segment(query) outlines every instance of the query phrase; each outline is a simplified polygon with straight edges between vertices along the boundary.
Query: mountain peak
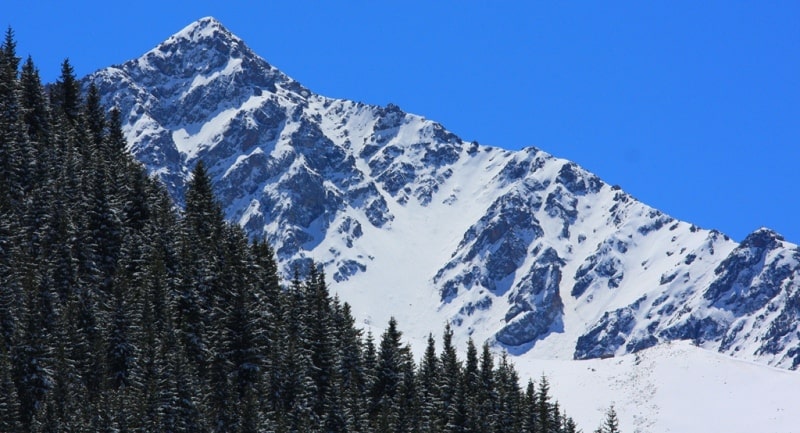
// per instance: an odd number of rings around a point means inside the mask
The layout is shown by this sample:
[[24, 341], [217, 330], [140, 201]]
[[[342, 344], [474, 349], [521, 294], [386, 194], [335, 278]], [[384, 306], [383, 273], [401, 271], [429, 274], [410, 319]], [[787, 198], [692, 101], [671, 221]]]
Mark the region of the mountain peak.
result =
[[[169, 71], [178, 72], [182, 76], [189, 76], [206, 73], [214, 70], [218, 67], [227, 63], [229, 59], [259, 58], [241, 39], [233, 34], [217, 20], [212, 17], [204, 17], [190, 24], [168, 38], [138, 60], [144, 68], [148, 69], [146, 64], [156, 64], [157, 68]], [[172, 68], [170, 64], [181, 65], [179, 69]]]
[[247, 68], [253, 69], [256, 76], [273, 74], [272, 68], [256, 54], [238, 37], [232, 33], [216, 19], [209, 16], [195, 21], [171, 36], [138, 59], [131, 61], [122, 66], [128, 74], [137, 75], [141, 72], [146, 75], [154, 71], [160, 72], [156, 81], [163, 80], [164, 76], [184, 81], [187, 87], [194, 87], [192, 84], [197, 77], [203, 77], [204, 82], [215, 76], [230, 76]]
[[777, 247], [779, 241], [781, 242], [785, 240], [781, 235], [770, 229], [765, 227], [761, 227], [746, 237], [740, 246], [747, 248], [753, 247], [760, 248], [767, 248], [769, 249]]
[[424, 342], [430, 328], [426, 323], [452, 323], [460, 338], [494, 342], [514, 354], [530, 353], [538, 357], [596, 357], [637, 351], [665, 341], [689, 339], [708, 348], [795, 369], [800, 363], [796, 335], [797, 302], [778, 303], [800, 293], [800, 253], [783, 245], [778, 235], [767, 229], [756, 230], [740, 246], [725, 236], [676, 220], [636, 200], [575, 164], [533, 149], [514, 152], [467, 143], [438, 124], [389, 105], [384, 108], [318, 96], [264, 61], [213, 17], [195, 21], [140, 58], [99, 72], [88, 79], [97, 84], [106, 102], [127, 115], [123, 123], [133, 154], [161, 179], [180, 204], [184, 196], [189, 172], [197, 160], [204, 161], [226, 215], [256, 238], [269, 240], [284, 271], [309, 269], [313, 261], [323, 265], [336, 284], [336, 290], [365, 324], [386, 323], [391, 315], [404, 323], [419, 324], [407, 333]]
[[182, 40], [186, 40], [195, 43], [203, 43], [209, 40], [215, 40], [220, 39], [239, 42], [242, 41], [235, 36], [219, 21], [213, 17], [209, 16], [200, 19], [190, 24], [170, 37], [165, 43], [176, 42]]

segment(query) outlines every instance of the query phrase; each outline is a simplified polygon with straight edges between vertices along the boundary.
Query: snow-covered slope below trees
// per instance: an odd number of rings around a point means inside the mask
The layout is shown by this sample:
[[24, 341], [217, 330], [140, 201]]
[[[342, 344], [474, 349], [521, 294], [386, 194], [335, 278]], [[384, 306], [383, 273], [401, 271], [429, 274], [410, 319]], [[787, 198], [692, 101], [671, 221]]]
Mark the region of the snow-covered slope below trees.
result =
[[529, 357], [520, 357], [514, 360], [523, 378], [530, 375], [536, 381], [543, 373], [549, 378], [554, 397], [586, 433], [600, 425], [609, 406], [613, 404], [620, 420], [621, 431], [628, 433], [697, 433], [720, 432], [741, 433], [750, 432], [795, 433], [800, 431], [800, 413], [797, 409], [796, 396], [800, 381], [800, 374], [782, 369], [772, 368], [756, 363], [744, 361], [696, 347], [688, 342], [673, 342], [614, 358], [577, 361], [542, 360]]
[[392, 106], [380, 107], [317, 95], [270, 65], [214, 19], [204, 17], [137, 59], [98, 71], [84, 80], [97, 84], [107, 105], [121, 108], [132, 153], [165, 182], [178, 203], [182, 202], [189, 170], [201, 159], [208, 169], [227, 217], [241, 224], [252, 237], [270, 240], [286, 273], [315, 261], [323, 264], [332, 289], [350, 304], [361, 323], [381, 328], [395, 315], [408, 338], [418, 341], [452, 321], [458, 339], [488, 340], [523, 359], [585, 359], [632, 353], [673, 340], [687, 340], [704, 348], [778, 367], [794, 369], [800, 364], [800, 249], [768, 229], [758, 229], [739, 244], [723, 234], [674, 219], [642, 203], [579, 166], [532, 147], [514, 152], [464, 141], [437, 123]]

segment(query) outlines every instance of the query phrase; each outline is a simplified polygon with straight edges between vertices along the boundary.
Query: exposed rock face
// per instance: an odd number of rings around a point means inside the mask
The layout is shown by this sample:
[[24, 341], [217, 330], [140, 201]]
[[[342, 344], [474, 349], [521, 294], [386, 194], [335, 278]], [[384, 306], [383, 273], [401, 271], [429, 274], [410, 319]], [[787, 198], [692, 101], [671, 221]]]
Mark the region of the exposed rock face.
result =
[[[318, 96], [262, 59], [212, 17], [195, 22], [139, 58], [94, 73], [84, 81], [97, 84], [106, 104], [120, 107], [131, 152], [159, 177], [181, 205], [190, 171], [199, 159], [205, 162], [226, 216], [242, 225], [250, 235], [271, 242], [285, 271], [319, 261], [341, 296], [380, 293], [381, 309], [408, 321], [427, 320], [426, 329], [438, 330], [446, 319], [456, 325], [457, 337], [489, 340], [517, 354], [529, 352], [543, 356], [599, 357], [635, 351], [669, 340], [682, 339], [738, 356], [794, 369], [800, 362], [798, 319], [800, 315], [800, 251], [769, 230], [758, 230], [739, 245], [721, 234], [678, 221], [639, 202], [576, 165], [532, 147], [514, 152], [463, 141], [441, 125], [392, 106], [381, 107]], [[353, 312], [366, 324], [376, 312], [366, 307]]]
[[498, 331], [495, 337], [498, 342], [509, 347], [517, 347], [532, 343], [542, 339], [552, 332], [563, 332], [563, 321], [564, 307], [560, 294], [561, 271], [565, 263], [553, 248], [545, 248], [538, 256], [530, 268], [509, 294], [508, 299], [511, 306], [504, 318], [506, 325]]
[[664, 292], [646, 308], [647, 296], [628, 306], [606, 313], [592, 330], [578, 340], [575, 357], [581, 359], [616, 353], [624, 344], [623, 352], [631, 352], [652, 346], [660, 342], [678, 339], [687, 340], [734, 355], [766, 359], [777, 365], [795, 368], [800, 364], [797, 321], [800, 316], [800, 284], [798, 284], [800, 256], [797, 246], [785, 243], [782, 237], [767, 229], [760, 229], [750, 235], [716, 266], [710, 284], [700, 290], [694, 291], [690, 287], [680, 287], [690, 273], [688, 269], [697, 257], [693, 254], [687, 255], [681, 270], [662, 277], [662, 285], [672, 286], [678, 290]]

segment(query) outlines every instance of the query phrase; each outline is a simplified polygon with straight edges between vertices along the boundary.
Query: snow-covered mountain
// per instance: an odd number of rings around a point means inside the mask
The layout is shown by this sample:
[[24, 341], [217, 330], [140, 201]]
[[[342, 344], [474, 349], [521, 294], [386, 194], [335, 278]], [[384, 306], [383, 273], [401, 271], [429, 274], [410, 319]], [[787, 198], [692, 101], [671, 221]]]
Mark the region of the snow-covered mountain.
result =
[[704, 348], [777, 367], [797, 369], [800, 359], [800, 249], [765, 227], [737, 243], [723, 234], [674, 219], [642, 203], [573, 163], [535, 148], [511, 151], [464, 141], [438, 123], [403, 111], [395, 105], [380, 107], [318, 95], [271, 66], [213, 18], [204, 18], [186, 27], [138, 59], [98, 71], [85, 79], [98, 85], [106, 105], [121, 108], [132, 153], [161, 178], [180, 204], [191, 169], [201, 159], [208, 168], [227, 217], [243, 226], [252, 237], [267, 237], [285, 269], [322, 262], [334, 292], [353, 305], [354, 314], [366, 325], [380, 329], [395, 315], [408, 338], [419, 340], [451, 321], [459, 339], [489, 340], [516, 355], [529, 354], [531, 358], [570, 359], [602, 358], [636, 352], [673, 340], [688, 340]]

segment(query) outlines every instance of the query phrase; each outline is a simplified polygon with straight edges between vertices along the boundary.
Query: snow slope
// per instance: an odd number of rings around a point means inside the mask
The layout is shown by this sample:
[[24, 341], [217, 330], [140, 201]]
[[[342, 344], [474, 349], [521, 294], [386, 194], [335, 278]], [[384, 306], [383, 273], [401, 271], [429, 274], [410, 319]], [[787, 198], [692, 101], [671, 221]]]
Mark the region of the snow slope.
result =
[[800, 385], [800, 374], [736, 359], [696, 347], [687, 342], [673, 342], [619, 357], [601, 360], [569, 361], [543, 360], [524, 357], [514, 360], [523, 376], [530, 375], [536, 380], [544, 373], [550, 382], [556, 399], [586, 433], [601, 424], [608, 406], [613, 404], [618, 414], [622, 431], [632, 433], [697, 433], [718, 432], [741, 433], [749, 432], [800, 433], [800, 413], [797, 409], [796, 395]]

